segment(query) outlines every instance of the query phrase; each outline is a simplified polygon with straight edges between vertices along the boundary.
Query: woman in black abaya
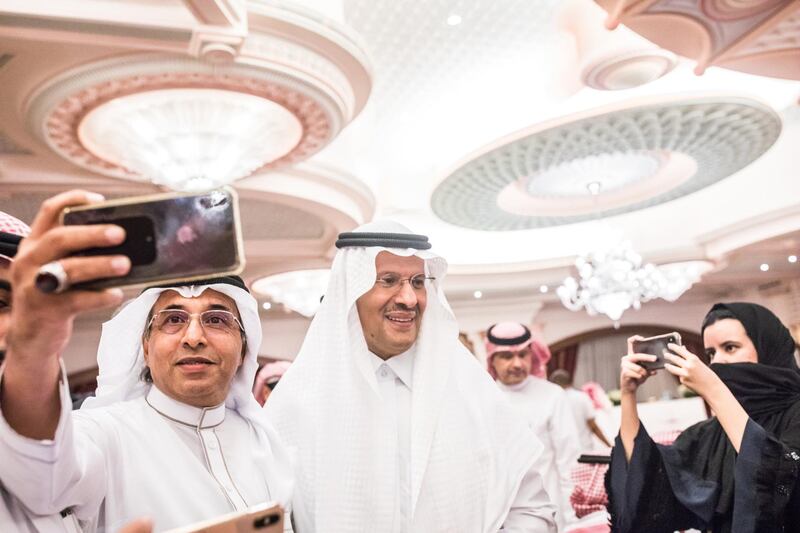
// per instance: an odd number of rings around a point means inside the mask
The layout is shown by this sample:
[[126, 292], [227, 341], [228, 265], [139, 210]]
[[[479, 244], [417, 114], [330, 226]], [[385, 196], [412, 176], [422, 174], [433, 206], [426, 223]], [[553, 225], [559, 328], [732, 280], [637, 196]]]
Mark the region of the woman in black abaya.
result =
[[800, 533], [800, 372], [794, 358], [795, 344], [789, 332], [772, 312], [759, 305], [747, 303], [715, 304], [703, 322], [703, 340], [711, 365], [707, 366], [696, 356], [681, 346], [669, 345], [675, 355], [668, 355], [666, 369], [704, 398], [717, 416], [686, 429], [671, 446], [656, 445], [638, 420], [635, 391], [653, 372], [648, 372], [638, 362], [655, 360], [654, 356], [633, 353], [629, 338], [629, 352], [621, 361], [622, 412], [621, 428], [612, 453], [612, 462], [606, 481], [613, 532], [623, 533], [665, 533], [692, 528], [715, 533]]

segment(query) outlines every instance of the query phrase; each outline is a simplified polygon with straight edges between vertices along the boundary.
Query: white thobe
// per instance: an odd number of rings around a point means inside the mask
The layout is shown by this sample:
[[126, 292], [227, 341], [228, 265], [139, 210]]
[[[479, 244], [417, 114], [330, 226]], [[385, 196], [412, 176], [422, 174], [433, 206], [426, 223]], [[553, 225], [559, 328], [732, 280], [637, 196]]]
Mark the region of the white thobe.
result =
[[63, 517], [59, 514], [40, 516], [35, 515], [23, 506], [17, 499], [0, 485], [0, 532], [7, 533], [80, 533], [79, 525], [73, 515]]
[[595, 418], [595, 409], [589, 396], [584, 392], [573, 387], [566, 388], [567, 397], [571, 410], [571, 414], [574, 418], [578, 434], [578, 439], [581, 452], [589, 452], [595, 448], [593, 433], [589, 427], [588, 422]]
[[498, 385], [521, 414], [543, 445], [542, 461], [543, 467], [541, 472], [546, 489], [558, 507], [557, 520], [560, 531], [567, 523], [576, 520], [569, 499], [574, 486], [570, 474], [580, 454], [577, 439], [577, 433], [565, 393], [561, 387], [540, 378], [530, 376], [519, 385], [507, 386], [498, 381]]
[[72, 412], [66, 379], [61, 380], [61, 413], [54, 440], [33, 440], [17, 434], [0, 415], [0, 479], [29, 510], [46, 516], [70, 507], [87, 531], [114, 532], [137, 517], [148, 516], [154, 520], [154, 532], [186, 525], [271, 500], [268, 480], [272, 477], [270, 459], [256, 428], [236, 412], [223, 406], [201, 409], [173, 400], [152, 385], [147, 396], [103, 407]]
[[[408, 533], [412, 522], [411, 479], [411, 438], [410, 434], [411, 420], [412, 383], [414, 360], [414, 351], [410, 350], [385, 361], [371, 353], [371, 360], [382, 399], [385, 416], [394, 422], [391, 426], [395, 428], [396, 439], [391, 439], [396, 445], [393, 456], [397, 458], [394, 467], [396, 486], [396, 495], [393, 527], [385, 533]], [[548, 495], [542, 489], [541, 479], [538, 474], [543, 465], [543, 458], [539, 458], [534, 464], [522, 480], [502, 529], [503, 533], [542, 532], [550, 531], [540, 515], [540, 510], [551, 504]]]

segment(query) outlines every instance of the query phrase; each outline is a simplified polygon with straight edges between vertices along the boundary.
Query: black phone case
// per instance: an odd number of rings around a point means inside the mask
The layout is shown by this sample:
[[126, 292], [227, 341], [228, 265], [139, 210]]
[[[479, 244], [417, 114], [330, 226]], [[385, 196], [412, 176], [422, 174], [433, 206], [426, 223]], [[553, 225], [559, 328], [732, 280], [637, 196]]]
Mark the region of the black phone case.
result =
[[655, 370], [662, 369], [666, 363], [664, 352], [672, 353], [667, 347], [668, 343], [681, 344], [678, 338], [671, 336], [654, 339], [648, 339], [641, 341], [633, 341], [633, 349], [635, 353], [641, 353], [655, 355], [658, 359], [653, 362], [642, 361], [637, 364], [649, 370]]

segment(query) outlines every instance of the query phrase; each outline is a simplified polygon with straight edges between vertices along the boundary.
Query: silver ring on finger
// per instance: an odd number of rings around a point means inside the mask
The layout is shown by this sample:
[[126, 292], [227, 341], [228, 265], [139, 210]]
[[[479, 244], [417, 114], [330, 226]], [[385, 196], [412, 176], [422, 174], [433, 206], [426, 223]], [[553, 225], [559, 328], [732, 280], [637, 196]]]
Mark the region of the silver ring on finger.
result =
[[40, 267], [35, 280], [35, 285], [37, 289], [44, 293], [51, 293], [58, 294], [64, 292], [69, 288], [70, 284], [68, 276], [63, 266], [60, 261], [52, 261]]

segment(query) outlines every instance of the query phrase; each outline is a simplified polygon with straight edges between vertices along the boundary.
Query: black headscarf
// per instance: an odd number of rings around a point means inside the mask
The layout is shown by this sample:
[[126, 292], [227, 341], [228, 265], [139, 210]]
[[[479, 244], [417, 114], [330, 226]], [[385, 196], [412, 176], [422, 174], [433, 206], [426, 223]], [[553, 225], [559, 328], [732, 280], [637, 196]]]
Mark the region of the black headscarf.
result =
[[[778, 439], [787, 428], [783, 425], [784, 413], [800, 404], [800, 373], [794, 357], [795, 344], [788, 330], [772, 312], [760, 305], [749, 303], [714, 304], [709, 313], [722, 309], [729, 311], [744, 327], [758, 354], [758, 363], [711, 364], [711, 368], [727, 386], [751, 418], [772, 436]], [[670, 480], [681, 480], [671, 485], [678, 500], [717, 531], [729, 531], [734, 495], [734, 470], [736, 453], [717, 419], [712, 419], [690, 427], [680, 435], [672, 446], [658, 446]]]
[[241, 277], [234, 275], [226, 275], [228, 276], [223, 276], [199, 280], [185, 281], [178, 281], [166, 284], [149, 286], [142, 290], [142, 292], [152, 288], [171, 288], [189, 286], [200, 286], [216, 284], [228, 284], [239, 288], [249, 293], [249, 290]]
[[747, 303], [731, 303], [729, 304], [716, 304], [709, 313], [723, 309], [734, 315], [742, 324], [748, 336], [755, 346], [758, 356], [758, 364], [746, 363], [720, 364], [712, 364], [711, 367], [731, 391], [751, 418], [760, 424], [767, 418], [783, 412], [800, 399], [800, 372], [794, 356], [795, 343], [789, 331], [772, 312], [760, 305]]

